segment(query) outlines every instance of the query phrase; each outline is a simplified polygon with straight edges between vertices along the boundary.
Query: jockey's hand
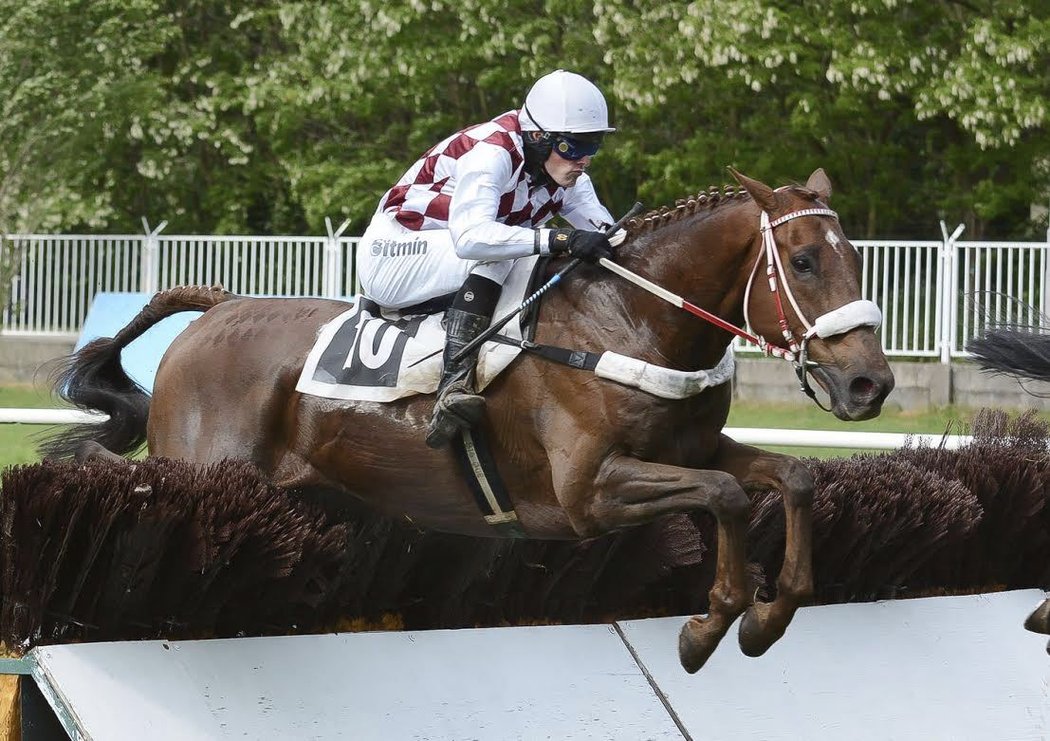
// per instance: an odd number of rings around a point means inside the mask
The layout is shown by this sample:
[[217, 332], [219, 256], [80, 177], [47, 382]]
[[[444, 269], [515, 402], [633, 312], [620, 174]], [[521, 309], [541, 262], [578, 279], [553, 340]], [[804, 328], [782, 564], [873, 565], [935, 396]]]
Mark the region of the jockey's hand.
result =
[[549, 250], [551, 254], [562, 254], [567, 253], [586, 262], [595, 263], [601, 258], [614, 259], [613, 249], [607, 236], [601, 232], [575, 229], [553, 229], [549, 241]]

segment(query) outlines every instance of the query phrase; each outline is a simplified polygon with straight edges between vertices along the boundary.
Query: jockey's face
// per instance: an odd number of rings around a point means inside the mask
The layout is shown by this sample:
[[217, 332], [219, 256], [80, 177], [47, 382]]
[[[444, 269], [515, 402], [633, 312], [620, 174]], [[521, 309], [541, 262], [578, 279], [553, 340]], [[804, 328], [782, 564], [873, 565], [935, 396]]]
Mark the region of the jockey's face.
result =
[[573, 187], [591, 161], [591, 156], [585, 156], [576, 160], [565, 159], [556, 152], [552, 150], [545, 163], [546, 172], [556, 184], [562, 187]]

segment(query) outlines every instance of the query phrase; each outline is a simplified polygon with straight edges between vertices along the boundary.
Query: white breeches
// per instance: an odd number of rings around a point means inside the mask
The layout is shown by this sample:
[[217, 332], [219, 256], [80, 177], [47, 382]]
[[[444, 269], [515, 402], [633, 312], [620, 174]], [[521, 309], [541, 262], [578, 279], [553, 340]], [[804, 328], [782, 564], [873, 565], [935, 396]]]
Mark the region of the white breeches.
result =
[[491, 261], [466, 260], [457, 256], [450, 233], [447, 229], [416, 231], [405, 228], [388, 214], [376, 213], [358, 245], [356, 260], [357, 274], [363, 294], [385, 308], [398, 309], [456, 292], [471, 273], [480, 275], [502, 285], [511, 271], [515, 260]]

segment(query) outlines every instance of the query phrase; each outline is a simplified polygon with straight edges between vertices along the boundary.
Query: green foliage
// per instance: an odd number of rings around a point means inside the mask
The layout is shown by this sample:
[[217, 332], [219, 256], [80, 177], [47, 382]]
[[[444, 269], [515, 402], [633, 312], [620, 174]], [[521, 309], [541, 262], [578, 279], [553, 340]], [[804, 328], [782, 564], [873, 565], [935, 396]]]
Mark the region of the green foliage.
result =
[[351, 218], [350, 233], [361, 233], [380, 196], [423, 150], [459, 128], [518, 106], [532, 79], [560, 66], [592, 77], [607, 94], [618, 131], [593, 165], [594, 179], [612, 211], [623, 211], [636, 197], [656, 206], [726, 180], [726, 164], [774, 184], [805, 179], [817, 165], [826, 168], [839, 188], [834, 203], [856, 236], [936, 236], [936, 218], [968, 223], [967, 236], [1028, 236], [1043, 229], [1029, 221], [1029, 204], [1045, 203], [1050, 187], [1048, 119], [1050, 7], [1034, 0], [1005, 3], [908, 0], [830, 0], [817, 11], [804, 4], [750, 0], [513, 0], [304, 1], [262, 0], [243, 6], [210, 0], [0, 0], [0, 231], [50, 230], [139, 231], [139, 217], [169, 221], [168, 232], [323, 233], [323, 217]]
[[660, 153], [647, 159], [646, 186], [665, 198], [698, 170], [706, 172], [727, 162], [771, 180], [803, 179], [814, 165], [823, 165], [842, 187], [836, 204], [855, 234], [871, 237], [928, 234], [937, 215], [968, 221], [970, 235], [1024, 231], [1029, 202], [1043, 202], [1049, 182], [1036, 168], [1050, 156], [1046, 128], [1048, 7], [1043, 3], [989, 4], [985, 7], [918, 0], [836, 0], [822, 4], [819, 13], [802, 4], [757, 1], [669, 3], [604, 0], [597, 5], [599, 22], [596, 32], [616, 73], [616, 96], [646, 120], [660, 120]]

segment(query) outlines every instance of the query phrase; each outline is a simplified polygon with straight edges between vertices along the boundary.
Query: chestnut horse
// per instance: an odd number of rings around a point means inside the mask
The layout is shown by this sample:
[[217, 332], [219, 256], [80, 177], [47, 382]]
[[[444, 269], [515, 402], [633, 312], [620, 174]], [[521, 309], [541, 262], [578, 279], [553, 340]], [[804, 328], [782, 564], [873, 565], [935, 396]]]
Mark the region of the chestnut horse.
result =
[[[126, 454], [147, 439], [150, 453], [205, 464], [228, 458], [249, 460], [280, 486], [333, 490], [423, 527], [475, 536], [494, 535], [477, 508], [450, 450], [429, 450], [423, 440], [434, 397], [416, 396], [389, 403], [335, 401], [297, 393], [295, 384], [320, 327], [349, 307], [337, 300], [243, 298], [216, 289], [185, 287], [159, 293], [115, 338], [95, 340], [72, 358], [56, 388], [76, 404], [109, 413], [109, 422], [67, 432], [46, 452], [71, 456], [86, 445]], [[783, 634], [795, 611], [812, 594], [811, 529], [812, 476], [797, 459], [739, 444], [721, 433], [730, 408], [731, 384], [722, 382], [688, 398], [671, 400], [525, 354], [487, 388], [487, 418], [482, 424], [510, 493], [521, 528], [529, 539], [583, 539], [650, 521], [663, 515], [705, 510], [717, 518], [717, 562], [708, 615], [689, 618], [679, 637], [680, 660], [689, 672], [699, 670], [736, 618], [744, 614], [738, 639], [745, 654], [759, 656]], [[822, 169], [805, 184], [774, 189], [733, 171], [743, 189], [708, 192], [630, 222], [616, 262], [736, 326], [746, 319], [760, 337], [805, 336], [809, 357], [805, 364], [829, 396], [831, 412], [844, 420], [876, 417], [895, 382], [875, 333], [879, 310], [861, 299], [860, 258], [826, 205], [832, 187]], [[591, 351], [610, 350], [679, 372], [713, 368], [723, 358], [733, 335], [644, 291], [600, 266], [584, 265], [548, 294], [539, 311], [536, 341]], [[786, 512], [786, 551], [774, 601], [754, 603], [745, 564], [750, 491], [781, 490]], [[120, 349], [163, 317], [185, 309], [205, 312], [171, 344], [158, 369], [152, 401], [122, 372]], [[859, 306], [866, 318], [852, 323], [841, 318]]]

